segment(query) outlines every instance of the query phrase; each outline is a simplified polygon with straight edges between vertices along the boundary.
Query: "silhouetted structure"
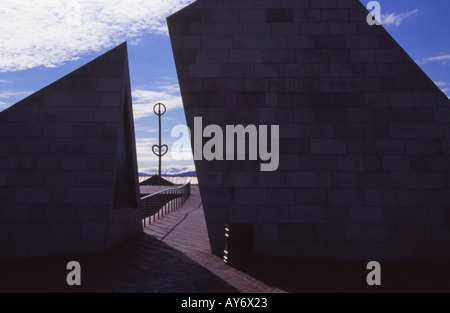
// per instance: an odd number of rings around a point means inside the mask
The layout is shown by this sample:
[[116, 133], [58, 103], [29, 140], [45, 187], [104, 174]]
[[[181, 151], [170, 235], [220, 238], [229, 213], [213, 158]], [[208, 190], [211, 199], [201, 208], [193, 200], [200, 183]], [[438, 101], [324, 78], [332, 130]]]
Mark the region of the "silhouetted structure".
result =
[[176, 185], [171, 182], [161, 177], [161, 178], [157, 175], [155, 175], [145, 180], [140, 183], [141, 186], [153, 186], [157, 185], [166, 186], [171, 186]]
[[134, 129], [126, 42], [84, 66], [39, 91], [0, 113], [0, 257], [18, 257], [65, 254], [100, 252], [142, 231], [138, 184]]
[[289, 256], [307, 259], [394, 260], [450, 259], [450, 191], [450, 101], [394, 40], [382, 26], [369, 26], [366, 21], [368, 12], [358, 0], [239, 0], [199, 0], [167, 18], [188, 126], [192, 129], [195, 115], [203, 117], [203, 125], [216, 124], [220, 126], [242, 124], [280, 125], [280, 166], [276, 172], [260, 172], [259, 161], [195, 161], [212, 250], [216, 254], [221, 255], [224, 247], [224, 224], [245, 223], [255, 226], [254, 250], [258, 255]]
[[164, 115], [166, 111], [166, 107], [165, 105], [161, 103], [156, 103], [153, 109], [154, 113], [158, 116], [159, 133], [159, 137], [158, 145], [153, 145], [152, 148], [153, 153], [158, 157], [158, 165], [159, 163], [158, 172], [158, 184], [162, 184], [162, 178], [161, 174], [162, 166], [162, 158], [168, 151], [168, 147], [166, 144], [162, 145], [161, 137], [162, 133], [161, 128], [161, 119], [162, 115]]

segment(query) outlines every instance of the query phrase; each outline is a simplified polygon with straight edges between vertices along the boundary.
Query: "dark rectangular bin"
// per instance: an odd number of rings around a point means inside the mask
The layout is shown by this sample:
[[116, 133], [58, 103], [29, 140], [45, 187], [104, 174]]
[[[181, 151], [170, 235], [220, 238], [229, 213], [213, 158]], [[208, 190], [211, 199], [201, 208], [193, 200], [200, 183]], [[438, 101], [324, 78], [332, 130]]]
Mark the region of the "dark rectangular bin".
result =
[[225, 245], [223, 261], [229, 265], [243, 265], [248, 264], [252, 261], [253, 257], [253, 238], [254, 226], [249, 224], [242, 224], [235, 223], [231, 224], [225, 224]]

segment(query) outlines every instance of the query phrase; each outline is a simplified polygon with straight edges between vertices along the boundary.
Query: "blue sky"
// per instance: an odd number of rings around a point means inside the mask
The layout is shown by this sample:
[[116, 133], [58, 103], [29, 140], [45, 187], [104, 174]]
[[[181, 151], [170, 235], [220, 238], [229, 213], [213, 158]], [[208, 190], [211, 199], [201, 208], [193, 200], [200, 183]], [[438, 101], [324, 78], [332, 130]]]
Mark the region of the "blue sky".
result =
[[[163, 142], [170, 145], [178, 139], [170, 135], [174, 125], [185, 124], [185, 120], [165, 18], [193, 1], [189, 0], [81, 0], [77, 1], [31, 0], [0, 0], [0, 88], [0, 111], [6, 108], [79, 67], [126, 40], [128, 44], [139, 166], [140, 171], [153, 174], [157, 166], [157, 158], [151, 153], [151, 146], [157, 142], [157, 119], [151, 111], [155, 102], [164, 102], [169, 110], [163, 118]], [[448, 16], [450, 9], [450, 0], [380, 0], [383, 25], [441, 89], [450, 97], [450, 20]], [[193, 161], [175, 161], [168, 153], [163, 159], [163, 167], [170, 173], [193, 170]], [[362, 0], [362, 4], [368, 4], [369, 0]]]

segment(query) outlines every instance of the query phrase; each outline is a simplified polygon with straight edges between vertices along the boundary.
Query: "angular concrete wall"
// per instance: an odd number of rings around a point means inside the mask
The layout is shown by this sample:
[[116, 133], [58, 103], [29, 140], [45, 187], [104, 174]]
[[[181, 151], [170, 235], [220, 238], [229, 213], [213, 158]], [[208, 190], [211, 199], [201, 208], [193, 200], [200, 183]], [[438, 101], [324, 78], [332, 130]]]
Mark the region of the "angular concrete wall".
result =
[[201, 116], [204, 124], [245, 124], [280, 125], [280, 166], [276, 172], [259, 172], [259, 161], [195, 161], [213, 253], [221, 254], [224, 246], [223, 226], [228, 222], [251, 224], [255, 226], [254, 250], [257, 254], [296, 257], [307, 259], [394, 260], [450, 259], [450, 192], [450, 102], [382, 26], [369, 26], [366, 21], [368, 12], [358, 0], [238, 0], [199, 0], [168, 18], [171, 40], [188, 124], [192, 129], [194, 116]]
[[[133, 117], [131, 103], [131, 94], [126, 43], [114, 49], [0, 113], [0, 257], [18, 257], [99, 252], [143, 231], [137, 202], [139, 198]], [[116, 175], [120, 163], [126, 163], [129, 176], [128, 189], [116, 189], [122, 178]], [[117, 205], [115, 193], [126, 193], [128, 201]], [[127, 137], [120, 136], [122, 127], [126, 130]], [[120, 145], [125, 147], [119, 153]]]

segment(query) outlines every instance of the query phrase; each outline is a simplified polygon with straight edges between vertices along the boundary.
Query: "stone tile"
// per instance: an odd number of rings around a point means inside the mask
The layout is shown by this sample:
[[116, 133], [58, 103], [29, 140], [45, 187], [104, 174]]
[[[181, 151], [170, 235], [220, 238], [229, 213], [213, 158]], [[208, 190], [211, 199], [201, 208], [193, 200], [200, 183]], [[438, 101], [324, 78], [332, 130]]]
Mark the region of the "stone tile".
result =
[[124, 82], [122, 78], [99, 78], [97, 84], [97, 91], [102, 92], [115, 92], [123, 90]]
[[229, 210], [229, 217], [231, 222], [249, 223], [253, 223], [257, 221], [256, 212], [257, 212], [255, 206], [246, 206], [240, 205], [242, 206], [231, 206]]
[[312, 139], [311, 142], [311, 150], [313, 154], [337, 155], [346, 153], [346, 147], [345, 142], [341, 139]]
[[363, 229], [363, 239], [367, 242], [392, 242], [394, 239], [395, 234], [395, 230], [393, 226], [391, 225], [366, 225]]
[[260, 50], [231, 50], [230, 53], [230, 62], [233, 63], [252, 63], [250, 64], [258, 63], [262, 63], [262, 54]]
[[247, 22], [249, 23], [244, 22], [243, 25], [243, 32], [242, 32], [244, 35], [263, 36], [271, 35], [271, 29], [270, 25], [266, 23], [252, 22]]
[[287, 186], [290, 186], [288, 181], [286, 184], [286, 173], [282, 172], [260, 172], [258, 175], [258, 186], [262, 188], [268, 188], [279, 187], [283, 188], [287, 183]]
[[[202, 36], [201, 39], [201, 48], [206, 49], [229, 49], [233, 48], [233, 37], [231, 36], [219, 36], [221, 37], [213, 36]], [[195, 39], [189, 41], [190, 43], [180, 48], [186, 49], [190, 48], [189, 44], [191, 44], [195, 43]], [[191, 48], [196, 48], [200, 46], [197, 44], [198, 45], [193, 45], [193, 47]], [[186, 36], [186, 41], [189, 40], [190, 36]]]
[[189, 69], [190, 77], [196, 78], [197, 77], [220, 77], [222, 74], [221, 68], [220, 64], [192, 64]]
[[378, 260], [385, 259], [386, 252], [385, 251], [385, 246], [384, 244], [374, 243], [366, 244], [368, 243], [359, 243], [357, 244], [356, 245], [356, 250], [357, 258], [365, 261], [370, 260]]
[[304, 22], [300, 24], [300, 29], [302, 34], [305, 35], [327, 35], [329, 34], [328, 25], [327, 23], [321, 22]]
[[228, 51], [224, 50], [203, 50], [197, 52], [196, 60], [198, 64], [209, 64], [224, 63], [228, 63], [229, 61], [229, 55]]
[[318, 186], [318, 176], [316, 172], [288, 172], [286, 175], [286, 182], [287, 186], [295, 188], [314, 188]]
[[[233, 38], [234, 43], [235, 44], [230, 47], [226, 47], [222, 46], [219, 48], [233, 48], [238, 50], [249, 49], [254, 49], [258, 48], [258, 38], [253, 36], [237, 36]], [[222, 38], [213, 37], [216, 41], [221, 42]], [[266, 38], [268, 37], [263, 37]]]
[[356, 255], [355, 246], [353, 243], [327, 243], [327, 256], [330, 258], [337, 260], [350, 260], [355, 259]]
[[371, 205], [376, 206], [380, 205], [387, 206], [393, 206], [397, 205], [397, 198], [395, 190], [372, 189], [371, 189], [369, 189], [365, 191], [365, 200], [367, 205]]
[[238, 14], [239, 16], [239, 21], [242, 22], [257, 22], [259, 23], [266, 22], [266, 10], [260, 9], [256, 10], [239, 10]]
[[247, 188], [249, 189], [237, 189], [235, 193], [235, 200], [236, 204], [249, 204], [253, 205], [264, 204], [266, 203], [266, 191], [267, 190], [263, 189]]
[[289, 222], [294, 223], [304, 224], [305, 223], [318, 223], [322, 222], [322, 216], [320, 207], [308, 206], [290, 206], [289, 209]]
[[106, 223], [83, 223], [82, 228], [82, 239], [87, 241], [91, 241], [104, 240], [106, 237]]
[[294, 203], [294, 194], [292, 190], [286, 189], [268, 189], [267, 192], [267, 204], [272, 205], [293, 205]]
[[268, 223], [286, 223], [290, 221], [289, 216], [289, 207], [287, 206], [275, 205], [267, 205], [265, 206], [258, 206], [256, 210], [257, 222]]

